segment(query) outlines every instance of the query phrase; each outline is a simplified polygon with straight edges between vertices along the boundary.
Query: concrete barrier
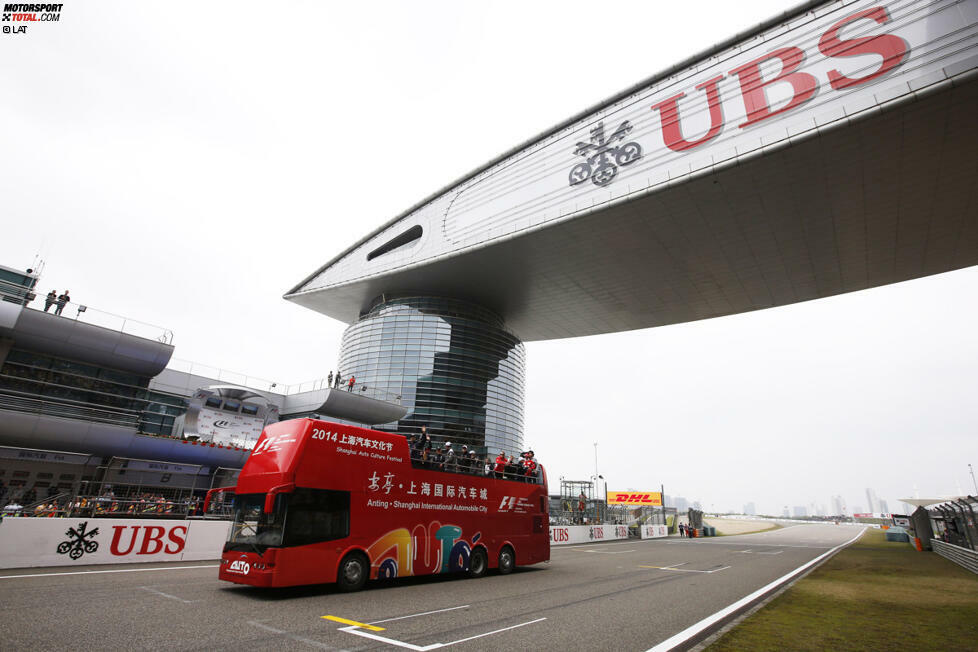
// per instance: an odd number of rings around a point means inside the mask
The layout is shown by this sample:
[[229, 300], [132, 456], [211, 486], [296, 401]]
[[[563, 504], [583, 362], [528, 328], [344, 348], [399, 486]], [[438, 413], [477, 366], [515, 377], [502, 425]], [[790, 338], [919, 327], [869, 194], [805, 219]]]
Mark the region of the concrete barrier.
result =
[[593, 526], [582, 525], [578, 526], [550, 526], [551, 545], [564, 545], [580, 543], [590, 543], [609, 540], [628, 539], [628, 527], [621, 525], [597, 525]]
[[0, 568], [15, 568], [49, 566], [81, 566], [93, 564], [106, 564], [219, 559], [230, 528], [230, 521], [142, 519], [88, 519], [8, 518], [0, 522]]
[[659, 525], [642, 525], [640, 529], [641, 537], [642, 539], [659, 538], [668, 536], [668, 529], [666, 525]]

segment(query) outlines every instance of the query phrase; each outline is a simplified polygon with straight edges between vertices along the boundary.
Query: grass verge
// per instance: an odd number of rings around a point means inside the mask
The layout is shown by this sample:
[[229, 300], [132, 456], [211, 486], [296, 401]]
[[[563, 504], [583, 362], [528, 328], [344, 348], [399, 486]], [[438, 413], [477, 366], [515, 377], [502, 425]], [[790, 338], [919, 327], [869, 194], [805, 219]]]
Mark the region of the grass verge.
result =
[[869, 529], [857, 542], [842, 551], [709, 646], [709, 652], [752, 650], [801, 650], [975, 650], [978, 642], [978, 576], [930, 552], [917, 552], [907, 543], [887, 542], [883, 531]]

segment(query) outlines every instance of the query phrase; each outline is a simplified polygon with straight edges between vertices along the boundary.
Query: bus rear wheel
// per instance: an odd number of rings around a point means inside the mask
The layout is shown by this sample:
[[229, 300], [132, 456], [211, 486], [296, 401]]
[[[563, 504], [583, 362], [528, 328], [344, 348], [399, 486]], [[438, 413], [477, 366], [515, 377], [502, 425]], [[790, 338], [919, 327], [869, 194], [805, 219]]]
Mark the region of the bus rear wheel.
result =
[[486, 574], [488, 566], [488, 558], [484, 549], [480, 547], [472, 550], [469, 562], [469, 568], [468, 573], [470, 578], [477, 578], [482, 577]]
[[515, 554], [512, 548], [508, 545], [503, 547], [499, 554], [498, 565], [499, 573], [504, 575], [512, 572], [515, 567]]
[[350, 553], [344, 557], [339, 566], [337, 576], [337, 584], [342, 592], [351, 592], [360, 590], [365, 584], [369, 574], [369, 567], [367, 559], [360, 553]]

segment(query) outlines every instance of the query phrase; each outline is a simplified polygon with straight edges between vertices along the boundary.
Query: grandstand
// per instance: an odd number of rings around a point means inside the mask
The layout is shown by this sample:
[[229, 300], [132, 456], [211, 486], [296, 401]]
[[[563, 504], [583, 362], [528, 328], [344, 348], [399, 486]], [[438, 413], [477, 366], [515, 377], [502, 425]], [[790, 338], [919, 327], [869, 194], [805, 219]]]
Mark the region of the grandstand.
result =
[[[212, 486], [226, 486], [229, 475], [240, 469], [266, 424], [315, 414], [365, 425], [397, 419], [405, 413], [394, 398], [367, 391], [337, 391], [321, 381], [279, 387], [274, 383], [174, 359], [173, 334], [170, 330], [70, 302], [61, 315], [46, 310], [38, 272], [0, 266], [0, 506], [19, 505], [18, 513], [32, 512], [38, 507], [54, 516], [84, 501], [89, 514], [109, 513], [112, 503], [125, 514], [186, 514]], [[98, 500], [111, 490], [115, 501]]]

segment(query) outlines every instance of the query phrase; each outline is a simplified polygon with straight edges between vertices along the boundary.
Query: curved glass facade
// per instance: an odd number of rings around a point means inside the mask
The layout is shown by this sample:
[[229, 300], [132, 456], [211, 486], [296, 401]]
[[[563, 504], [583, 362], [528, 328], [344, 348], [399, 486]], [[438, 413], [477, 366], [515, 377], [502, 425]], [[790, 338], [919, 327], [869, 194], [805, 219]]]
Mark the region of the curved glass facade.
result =
[[387, 394], [392, 401], [397, 397], [410, 412], [398, 423], [375, 426], [378, 430], [395, 431], [406, 434], [418, 432], [424, 424], [437, 442], [451, 440], [456, 451], [466, 444], [481, 454], [504, 450], [510, 455], [522, 451], [523, 437], [525, 350], [522, 342], [506, 331], [500, 318], [484, 308], [458, 300], [436, 297], [384, 297], [344, 332], [338, 369], [344, 378], [355, 375], [358, 383]]

